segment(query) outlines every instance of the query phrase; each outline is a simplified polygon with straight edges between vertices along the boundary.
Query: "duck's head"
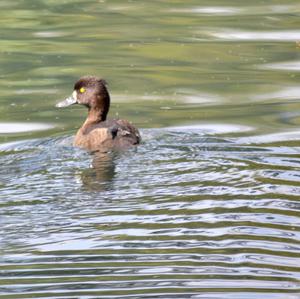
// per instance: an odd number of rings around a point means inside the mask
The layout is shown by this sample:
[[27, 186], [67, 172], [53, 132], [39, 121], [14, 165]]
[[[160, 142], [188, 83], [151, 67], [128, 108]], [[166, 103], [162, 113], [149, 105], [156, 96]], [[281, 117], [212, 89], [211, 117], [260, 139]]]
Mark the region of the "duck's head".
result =
[[75, 104], [80, 104], [86, 106], [90, 110], [100, 111], [102, 120], [105, 120], [109, 109], [110, 103], [110, 97], [108, 91], [106, 87], [107, 84], [105, 80], [98, 77], [92, 76], [83, 76], [75, 83], [73, 92], [71, 96], [60, 102], [56, 104], [56, 107], [66, 107]]

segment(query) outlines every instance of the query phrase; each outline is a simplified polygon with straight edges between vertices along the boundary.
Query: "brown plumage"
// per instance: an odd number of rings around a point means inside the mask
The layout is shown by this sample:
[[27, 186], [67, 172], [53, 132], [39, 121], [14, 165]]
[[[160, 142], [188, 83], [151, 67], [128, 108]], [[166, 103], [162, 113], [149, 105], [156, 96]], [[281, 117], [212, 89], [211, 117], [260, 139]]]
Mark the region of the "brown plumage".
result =
[[106, 81], [100, 78], [92, 76], [86, 76], [81, 78], [75, 83], [73, 92], [71, 96], [63, 101], [57, 104], [56, 107], [65, 107], [74, 104], [80, 104], [86, 106], [88, 109], [88, 116], [86, 120], [75, 136], [74, 145], [92, 151], [105, 151], [113, 149], [121, 149], [139, 144], [141, 139], [139, 132], [135, 127], [126, 120], [116, 119], [107, 120], [106, 118], [110, 107], [110, 97], [106, 85]]

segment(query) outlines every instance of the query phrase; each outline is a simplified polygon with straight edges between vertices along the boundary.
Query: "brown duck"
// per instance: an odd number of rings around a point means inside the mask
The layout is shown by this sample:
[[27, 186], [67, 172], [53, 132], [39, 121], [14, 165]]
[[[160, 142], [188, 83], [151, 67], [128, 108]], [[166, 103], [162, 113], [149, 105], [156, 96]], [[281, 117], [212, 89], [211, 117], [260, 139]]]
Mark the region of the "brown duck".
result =
[[106, 85], [106, 81], [100, 78], [92, 76], [86, 76], [81, 78], [75, 83], [72, 95], [63, 101], [58, 103], [55, 107], [65, 107], [74, 104], [80, 104], [86, 106], [88, 109], [88, 116], [86, 120], [75, 136], [74, 145], [91, 151], [105, 151], [113, 149], [121, 149], [140, 144], [141, 138], [139, 132], [135, 127], [126, 120], [116, 119], [106, 120], [110, 105], [110, 97]]

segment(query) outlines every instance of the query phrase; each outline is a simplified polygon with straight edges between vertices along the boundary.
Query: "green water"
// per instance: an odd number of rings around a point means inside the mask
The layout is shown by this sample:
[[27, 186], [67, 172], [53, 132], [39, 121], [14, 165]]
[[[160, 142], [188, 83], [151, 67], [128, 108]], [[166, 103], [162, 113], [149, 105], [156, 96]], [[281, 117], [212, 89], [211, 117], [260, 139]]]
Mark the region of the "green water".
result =
[[[54, 124], [58, 133], [61, 128], [71, 130], [78, 127], [84, 116], [82, 110], [57, 111], [53, 105], [72, 91], [74, 81], [84, 74], [93, 74], [104, 77], [109, 83], [113, 102], [111, 114], [129, 118], [139, 126], [149, 128], [200, 122], [226, 122], [250, 125], [259, 130], [295, 129], [299, 125], [298, 102], [299, 62], [300, 48], [297, 42], [300, 38], [300, 32], [297, 27], [300, 8], [295, 0], [281, 4], [276, 1], [256, 1], [247, 6], [239, 1], [151, 1], [20, 1], [1, 3], [1, 54], [0, 58], [1, 76], [1, 111], [2, 121], [41, 122]], [[285, 124], [277, 118], [290, 112], [291, 121]]]
[[[0, 254], [0, 298], [135, 298], [284, 299], [298, 299], [300, 295], [300, 215], [300, 129], [300, 3], [296, 1], [216, 1], [171, 0], [141, 1], [18, 0], [0, 2]], [[70, 95], [75, 81], [82, 75], [98, 75], [108, 80], [112, 101], [110, 116], [127, 118], [140, 128], [144, 143], [137, 149], [126, 153], [95, 157], [72, 147], [72, 137], [86, 117], [84, 107], [54, 108], [57, 102]]]

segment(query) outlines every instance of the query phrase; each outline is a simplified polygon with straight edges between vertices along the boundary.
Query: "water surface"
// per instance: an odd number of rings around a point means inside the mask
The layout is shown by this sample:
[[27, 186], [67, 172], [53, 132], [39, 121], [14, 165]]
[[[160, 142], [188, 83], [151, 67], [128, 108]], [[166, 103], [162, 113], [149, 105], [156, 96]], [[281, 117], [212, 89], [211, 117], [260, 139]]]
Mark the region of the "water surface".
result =
[[[223, 1], [82, 1], [68, 0], [18, 1], [0, 3], [0, 65], [1, 69], [0, 92], [0, 232], [0, 298], [132, 298], [298, 299], [300, 295], [300, 128], [299, 74], [300, 57], [299, 2], [292, 0], [280, 4], [276, 0], [245, 3], [233, 0]], [[86, 73], [106, 77], [112, 97], [111, 117], [128, 118], [141, 129], [143, 145], [124, 153], [90, 154], [72, 146], [72, 137], [84, 119], [86, 111], [81, 107], [59, 110], [54, 107], [57, 102], [70, 94], [75, 80]]]

